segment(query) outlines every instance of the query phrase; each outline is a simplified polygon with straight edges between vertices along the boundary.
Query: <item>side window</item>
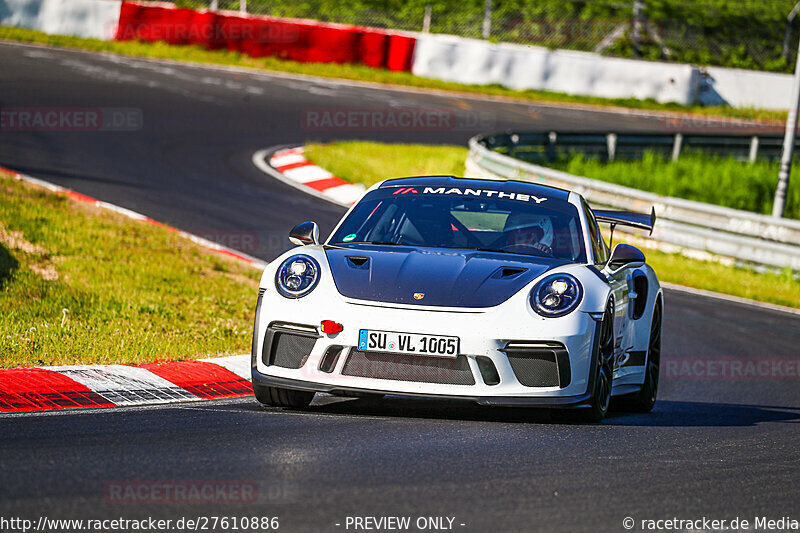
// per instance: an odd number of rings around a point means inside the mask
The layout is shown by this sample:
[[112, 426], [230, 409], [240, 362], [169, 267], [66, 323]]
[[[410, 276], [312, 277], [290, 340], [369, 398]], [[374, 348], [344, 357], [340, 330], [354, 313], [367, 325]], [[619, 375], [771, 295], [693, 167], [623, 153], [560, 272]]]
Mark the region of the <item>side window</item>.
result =
[[584, 202], [585, 215], [588, 223], [588, 231], [596, 263], [604, 263], [608, 260], [609, 252], [608, 248], [603, 238], [593, 213], [586, 203]]

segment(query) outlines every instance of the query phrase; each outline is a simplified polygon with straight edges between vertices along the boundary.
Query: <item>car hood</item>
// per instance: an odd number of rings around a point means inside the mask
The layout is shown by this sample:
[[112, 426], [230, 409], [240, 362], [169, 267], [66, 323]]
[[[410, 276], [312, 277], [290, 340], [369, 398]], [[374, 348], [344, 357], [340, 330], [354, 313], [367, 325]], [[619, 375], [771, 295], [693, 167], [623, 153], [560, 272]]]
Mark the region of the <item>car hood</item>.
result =
[[502, 253], [447, 249], [417, 248], [397, 246], [359, 245], [355, 247], [328, 247], [325, 251], [337, 290], [344, 296], [356, 299], [389, 303], [472, 308], [491, 307], [504, 302], [541, 274], [567, 263], [560, 260]]

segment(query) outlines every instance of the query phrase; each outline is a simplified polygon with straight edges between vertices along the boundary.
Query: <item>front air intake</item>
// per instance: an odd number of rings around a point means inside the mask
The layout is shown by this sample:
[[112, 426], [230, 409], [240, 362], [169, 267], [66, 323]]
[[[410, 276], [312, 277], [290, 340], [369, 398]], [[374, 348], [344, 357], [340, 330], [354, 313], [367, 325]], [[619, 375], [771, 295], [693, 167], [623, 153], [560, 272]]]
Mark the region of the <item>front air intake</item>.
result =
[[509, 342], [501, 351], [505, 352], [517, 379], [523, 386], [532, 387], [558, 387], [563, 388], [569, 385], [571, 377], [568, 353], [564, 345], [560, 343], [550, 342]]
[[491, 386], [499, 384], [500, 380], [496, 367], [490, 358], [483, 356], [477, 356], [476, 361], [482, 378], [485, 384]]
[[293, 369], [299, 369], [305, 364], [318, 338], [316, 327], [292, 324], [273, 323], [267, 328], [262, 355], [262, 361], [268, 366], [275, 366]]

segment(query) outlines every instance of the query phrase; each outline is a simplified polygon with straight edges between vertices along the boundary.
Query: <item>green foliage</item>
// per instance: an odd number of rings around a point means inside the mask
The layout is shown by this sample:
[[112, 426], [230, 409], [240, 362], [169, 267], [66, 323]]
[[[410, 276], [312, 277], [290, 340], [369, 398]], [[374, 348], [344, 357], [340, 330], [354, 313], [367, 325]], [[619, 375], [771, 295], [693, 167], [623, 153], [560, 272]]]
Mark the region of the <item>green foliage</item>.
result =
[[[653, 153], [646, 153], [640, 161], [616, 161], [612, 163], [586, 158], [579, 154], [564, 162], [548, 163], [548, 166], [562, 170], [572, 174], [614, 183], [652, 192], [662, 195], [682, 198], [765, 214], [771, 213], [779, 167], [778, 163], [762, 162], [751, 164], [726, 158], [691, 153], [685, 154], [675, 163]], [[796, 183], [790, 186], [787, 201], [786, 217], [800, 218], [800, 186]]]

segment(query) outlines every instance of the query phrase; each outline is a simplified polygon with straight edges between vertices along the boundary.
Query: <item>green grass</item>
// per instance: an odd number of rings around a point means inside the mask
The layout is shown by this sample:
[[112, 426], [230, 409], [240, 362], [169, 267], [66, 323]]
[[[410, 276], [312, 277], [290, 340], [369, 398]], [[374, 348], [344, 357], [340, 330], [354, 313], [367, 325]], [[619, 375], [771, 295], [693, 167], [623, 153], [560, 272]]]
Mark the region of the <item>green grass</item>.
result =
[[358, 81], [467, 94], [476, 94], [525, 101], [582, 104], [620, 107], [661, 111], [686, 112], [701, 115], [763, 120], [784, 120], [787, 113], [743, 108], [686, 106], [670, 103], [661, 104], [652, 100], [622, 99], [609, 99], [530, 90], [522, 91], [512, 90], [496, 85], [467, 85], [414, 76], [410, 73], [371, 68], [362, 65], [323, 63], [304, 63], [278, 59], [273, 57], [256, 58], [225, 50], [207, 50], [197, 46], [172, 46], [162, 42], [152, 43], [130, 41], [122, 42], [53, 35], [22, 28], [0, 27], [0, 40], [24, 42], [122, 55], [196, 63], [235, 66], [287, 73]]
[[6, 174], [0, 174], [0, 367], [86, 363], [138, 363], [248, 352], [259, 273], [244, 264], [213, 254], [166, 229], [137, 222], [12, 179]]
[[381, 143], [355, 141], [327, 144], [306, 144], [306, 157], [335, 175], [351, 182], [363, 184], [367, 187], [387, 178], [420, 175], [463, 175], [466, 156], [468, 152], [466, 148], [455, 146], [437, 146]]
[[[577, 155], [567, 161], [547, 163], [547, 166], [560, 169], [574, 175], [584, 176], [668, 196], [681, 198], [764, 214], [771, 214], [780, 163], [760, 162], [752, 164], [727, 158], [706, 156], [699, 154], [685, 154], [675, 163], [648, 152], [641, 161], [617, 161], [610, 163]], [[800, 219], [800, 186], [795, 178], [795, 183], [790, 183], [785, 217]]]
[[[464, 163], [467, 152], [465, 148], [446, 146], [440, 147], [359, 142], [339, 142], [328, 144], [311, 144], [306, 147], [306, 155], [308, 159], [348, 181], [369, 185], [386, 178], [422, 174], [451, 174], [459, 176], [464, 174]], [[758, 273], [750, 269], [724, 265], [719, 263], [691, 259], [679, 254], [670, 254], [646, 248], [645, 253], [650, 263], [663, 281], [791, 307], [800, 308], [800, 282], [793, 272], [773, 273]], [[618, 232], [617, 242], [625, 242]]]

